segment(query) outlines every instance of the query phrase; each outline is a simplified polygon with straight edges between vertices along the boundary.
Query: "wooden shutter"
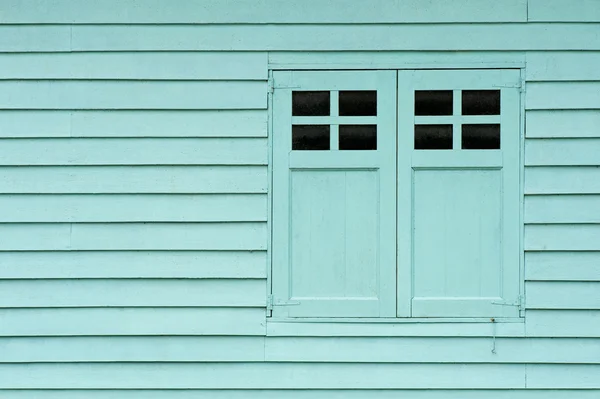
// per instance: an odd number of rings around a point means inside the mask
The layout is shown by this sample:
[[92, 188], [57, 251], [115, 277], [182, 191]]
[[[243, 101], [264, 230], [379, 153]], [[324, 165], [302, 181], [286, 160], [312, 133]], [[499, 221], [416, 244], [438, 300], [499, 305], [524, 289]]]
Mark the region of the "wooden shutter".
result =
[[443, 71], [400, 71], [398, 75], [398, 242], [398, 315], [417, 317], [514, 317], [519, 315], [520, 168], [520, 95], [519, 91], [520, 73], [516, 70], [447, 70]]
[[315, 71], [293, 72], [274, 72], [273, 119], [273, 174], [272, 301], [274, 317], [394, 317], [396, 313], [396, 205], [395, 201], [396, 179], [396, 73], [391, 71], [343, 71], [321, 72]]

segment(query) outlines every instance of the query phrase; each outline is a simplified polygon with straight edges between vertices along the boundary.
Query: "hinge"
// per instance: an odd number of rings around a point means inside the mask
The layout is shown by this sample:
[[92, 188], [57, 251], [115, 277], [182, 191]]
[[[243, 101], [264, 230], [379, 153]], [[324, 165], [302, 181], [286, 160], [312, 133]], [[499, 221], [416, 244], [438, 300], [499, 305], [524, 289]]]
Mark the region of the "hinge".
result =
[[268, 79], [268, 93], [274, 93], [274, 81], [272, 76], [271, 75]]
[[498, 88], [514, 88], [519, 89], [520, 92], [524, 92], [525, 90], [525, 83], [524, 79], [520, 79], [519, 81], [513, 84], [499, 85], [493, 85], [493, 87]]
[[267, 311], [272, 311], [273, 309], [273, 295], [271, 294], [270, 293], [267, 297], [267, 301], [266, 305]]

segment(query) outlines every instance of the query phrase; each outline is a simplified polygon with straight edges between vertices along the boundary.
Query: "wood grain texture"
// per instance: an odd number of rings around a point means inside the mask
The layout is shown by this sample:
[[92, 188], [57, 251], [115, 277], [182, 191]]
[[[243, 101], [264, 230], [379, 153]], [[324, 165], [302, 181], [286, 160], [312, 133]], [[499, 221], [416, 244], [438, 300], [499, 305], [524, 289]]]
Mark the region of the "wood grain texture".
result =
[[[71, 30], [69, 26], [52, 26], [36, 25], [30, 26], [8, 25], [0, 25], [0, 52], [35, 52], [58, 51], [70, 51], [71, 47]], [[3, 14], [6, 9], [3, 3]]]
[[524, 244], [525, 250], [538, 251], [600, 251], [600, 224], [548, 224], [546, 225], [527, 225], [525, 229]]
[[[600, 80], [600, 71], [598, 67], [600, 64], [600, 52], [528, 52], [526, 56], [527, 60], [526, 77], [527, 81], [587, 81]], [[578, 7], [575, 4], [581, 4], [581, 1], [576, 3], [572, 1], [570, 9]], [[544, 7], [549, 10], [549, 4]], [[597, 3], [598, 0], [592, 0]]]
[[526, 140], [525, 147], [525, 165], [540, 166], [600, 166], [600, 158], [598, 155], [600, 152], [600, 139], [592, 138], [562, 139], [553, 138], [551, 139], [537, 139]]
[[600, 311], [596, 310], [527, 310], [526, 315], [526, 335], [533, 337], [593, 337], [600, 338]]
[[526, 108], [547, 110], [554, 109], [595, 109], [600, 108], [600, 82], [533, 82], [527, 84], [526, 99]]
[[545, 224], [546, 223], [600, 223], [600, 196], [596, 195], [537, 195], [533, 196], [526, 196], [524, 206], [524, 219], [525, 223]]
[[525, 253], [525, 275], [527, 280], [544, 281], [600, 281], [600, 270], [597, 266], [600, 262], [600, 251], [598, 252], [529, 252]]
[[580, 166], [578, 167], [529, 167], [525, 168], [525, 194], [600, 194], [600, 167], [594, 166]]
[[596, 138], [600, 137], [600, 110], [531, 110], [526, 112], [526, 138]]
[[525, 287], [527, 292], [526, 307], [530, 309], [581, 309], [600, 310], [600, 295], [597, 294], [600, 292], [600, 282], [561, 282], [527, 282]]
[[563, 21], [578, 22], [600, 22], [600, 9], [597, 0], [578, 0], [576, 3], [568, 0], [528, 0], [528, 20], [537, 22], [546, 21], [559, 22]]
[[587, 389], [592, 388], [596, 389], [600, 388], [600, 368], [596, 365], [527, 365], [527, 386], [533, 388], [578, 388]]

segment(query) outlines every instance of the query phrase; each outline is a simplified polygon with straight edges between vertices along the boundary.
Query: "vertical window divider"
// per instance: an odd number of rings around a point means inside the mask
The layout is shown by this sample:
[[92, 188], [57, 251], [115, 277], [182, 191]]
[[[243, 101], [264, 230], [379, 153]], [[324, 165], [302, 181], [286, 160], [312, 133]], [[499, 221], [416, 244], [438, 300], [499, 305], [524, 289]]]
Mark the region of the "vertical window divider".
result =
[[335, 118], [338, 122], [330, 126], [330, 150], [335, 151], [339, 151], [339, 91], [335, 90], [331, 91], [330, 98], [330, 115]]
[[453, 130], [452, 134], [453, 142], [453, 151], [462, 150], [462, 131], [461, 127], [462, 117], [461, 118], [462, 110], [462, 103], [461, 90], [459, 89], [457, 90], [453, 90]]

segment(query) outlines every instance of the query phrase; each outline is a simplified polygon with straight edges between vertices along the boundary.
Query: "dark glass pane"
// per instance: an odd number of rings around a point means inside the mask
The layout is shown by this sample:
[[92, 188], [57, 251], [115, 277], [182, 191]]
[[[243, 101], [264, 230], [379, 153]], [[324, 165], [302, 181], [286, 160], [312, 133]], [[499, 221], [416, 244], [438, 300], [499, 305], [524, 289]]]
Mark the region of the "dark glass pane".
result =
[[462, 90], [462, 115], [500, 115], [500, 90]]
[[449, 115], [453, 115], [453, 92], [450, 90], [445, 90], [443, 91], [415, 91], [415, 115], [420, 116], [428, 116]]
[[453, 140], [452, 137], [452, 133], [453, 125], [415, 125], [415, 149], [425, 149], [429, 150], [446, 149], [452, 149]]
[[377, 150], [377, 125], [339, 125], [339, 150]]
[[330, 150], [330, 125], [292, 125], [292, 150]]
[[339, 91], [339, 116], [377, 116], [377, 91]]
[[292, 94], [292, 116], [330, 116], [330, 91], [294, 91]]
[[500, 149], [500, 124], [462, 124], [462, 149]]

